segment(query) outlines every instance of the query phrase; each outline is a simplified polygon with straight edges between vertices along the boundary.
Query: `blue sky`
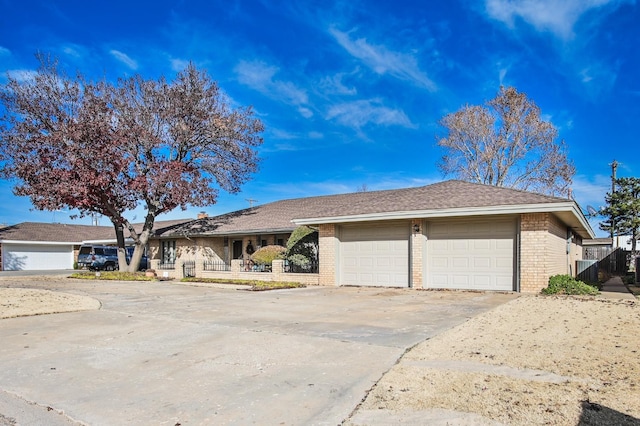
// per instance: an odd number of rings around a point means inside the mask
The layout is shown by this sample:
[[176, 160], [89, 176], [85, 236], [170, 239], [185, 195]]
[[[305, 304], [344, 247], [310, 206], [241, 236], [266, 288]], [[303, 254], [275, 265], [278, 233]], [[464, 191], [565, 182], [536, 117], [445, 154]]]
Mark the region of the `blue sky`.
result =
[[[172, 77], [190, 61], [207, 70], [236, 105], [252, 105], [265, 126], [260, 170], [238, 195], [221, 194], [217, 205], [183, 211], [178, 209], [157, 219], [193, 217], [201, 210], [213, 215], [248, 207], [250, 198], [262, 203], [287, 198], [353, 192], [365, 185], [370, 191], [424, 185], [444, 180], [436, 165], [442, 154], [435, 137], [445, 134], [437, 121], [466, 104], [481, 104], [494, 97], [501, 85], [517, 87], [539, 105], [545, 118], [556, 124], [578, 171], [572, 188], [579, 204], [600, 207], [610, 186], [611, 161], [619, 160], [618, 176], [640, 176], [640, 131], [640, 6], [633, 0], [602, 0], [354, 1], [196, 1], [112, 2], [0, 0], [0, 82], [5, 83], [7, 72], [26, 77], [36, 68], [35, 51], [53, 53], [68, 72], [80, 71], [89, 77], [114, 79], [138, 73], [148, 78]], [[11, 224], [25, 221], [70, 222], [69, 212], [41, 212], [33, 210], [28, 199], [11, 195], [11, 183], [3, 180], [0, 184], [0, 223]], [[129, 219], [142, 220], [143, 210], [130, 213]], [[72, 223], [91, 223], [87, 217]]]

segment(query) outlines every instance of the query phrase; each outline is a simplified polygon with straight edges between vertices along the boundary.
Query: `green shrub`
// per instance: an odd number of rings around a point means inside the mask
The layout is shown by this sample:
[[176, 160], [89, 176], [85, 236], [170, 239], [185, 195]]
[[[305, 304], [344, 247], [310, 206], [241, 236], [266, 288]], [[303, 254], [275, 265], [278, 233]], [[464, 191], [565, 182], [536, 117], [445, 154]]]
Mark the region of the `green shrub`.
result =
[[318, 260], [319, 235], [317, 230], [307, 226], [300, 226], [295, 229], [289, 238], [287, 244], [287, 250], [285, 256], [289, 262], [297, 266], [304, 268], [308, 267], [311, 263]]
[[287, 248], [277, 245], [267, 245], [259, 249], [251, 255], [251, 260], [259, 265], [271, 265], [274, 259], [282, 259]]
[[549, 278], [549, 283], [548, 287], [542, 290], [542, 294], [556, 294], [579, 295], [597, 295], [599, 291], [595, 287], [575, 279], [568, 275], [555, 275]]
[[629, 273], [624, 277], [622, 278], [624, 283], [624, 284], [631, 285], [635, 284], [635, 273]]

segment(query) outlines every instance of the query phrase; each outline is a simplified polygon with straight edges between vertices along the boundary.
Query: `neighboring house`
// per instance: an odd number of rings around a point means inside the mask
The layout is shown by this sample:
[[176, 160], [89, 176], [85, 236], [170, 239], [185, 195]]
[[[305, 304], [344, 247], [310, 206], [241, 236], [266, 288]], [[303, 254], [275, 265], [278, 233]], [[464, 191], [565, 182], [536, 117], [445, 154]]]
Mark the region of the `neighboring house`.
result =
[[[80, 246], [84, 243], [105, 244], [116, 245], [115, 234], [113, 226], [96, 226], [50, 223], [23, 222], [18, 224], [0, 228], [0, 270], [57, 270], [72, 269]], [[174, 221], [159, 221], [155, 228], [183, 223], [192, 219]]]
[[181, 275], [180, 266], [186, 262], [195, 262], [195, 275], [223, 276], [231, 270], [237, 278], [240, 259], [248, 257], [247, 247], [256, 248], [268, 244], [285, 244], [290, 233], [300, 224], [319, 229], [319, 274], [304, 281], [324, 285], [351, 285], [537, 292], [546, 286], [552, 274], [575, 274], [576, 261], [582, 259], [582, 241], [595, 235], [575, 201], [517, 190], [457, 181], [448, 181], [422, 187], [283, 200], [215, 217], [203, 218], [179, 225], [157, 230], [149, 245], [152, 263], [163, 269], [175, 269], [174, 274]]

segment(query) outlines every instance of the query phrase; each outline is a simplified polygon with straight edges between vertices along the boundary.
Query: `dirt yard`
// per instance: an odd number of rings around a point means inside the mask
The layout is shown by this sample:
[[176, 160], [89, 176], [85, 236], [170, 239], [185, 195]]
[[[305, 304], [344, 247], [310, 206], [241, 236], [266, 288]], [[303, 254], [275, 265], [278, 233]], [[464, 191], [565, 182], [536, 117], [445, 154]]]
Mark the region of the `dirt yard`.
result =
[[37, 315], [88, 310], [99, 309], [101, 305], [99, 301], [89, 297], [45, 290], [17, 288], [0, 288], [0, 319], [24, 316]]
[[[387, 419], [405, 419], [407, 424], [433, 412], [465, 412], [472, 420], [463, 424], [552, 425], [640, 425], [640, 304], [635, 301], [614, 301], [590, 298], [523, 296], [414, 347], [377, 384], [357, 411], [387, 410]], [[359, 424], [357, 412], [351, 424]], [[442, 422], [436, 424], [462, 424]]]
[[[523, 296], [414, 347], [381, 379], [346, 423], [350, 424], [392, 423], [397, 424], [469, 424], [640, 425], [640, 303], [636, 301], [615, 301], [592, 298]], [[19, 288], [0, 288], [0, 318], [94, 309], [100, 309], [100, 302], [92, 298], [57, 292]], [[376, 419], [370, 423], [365, 419]]]

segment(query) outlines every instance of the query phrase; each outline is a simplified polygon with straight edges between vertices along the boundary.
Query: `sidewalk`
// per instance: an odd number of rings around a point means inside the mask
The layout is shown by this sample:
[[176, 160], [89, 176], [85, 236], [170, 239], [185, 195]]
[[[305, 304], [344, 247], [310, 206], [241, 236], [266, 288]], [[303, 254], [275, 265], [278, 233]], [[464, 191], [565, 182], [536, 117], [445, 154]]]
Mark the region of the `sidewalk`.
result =
[[606, 281], [603, 285], [602, 289], [600, 291], [600, 297], [607, 299], [623, 299], [636, 300], [635, 296], [631, 293], [628, 290], [623, 283], [621, 277], [613, 277]]

